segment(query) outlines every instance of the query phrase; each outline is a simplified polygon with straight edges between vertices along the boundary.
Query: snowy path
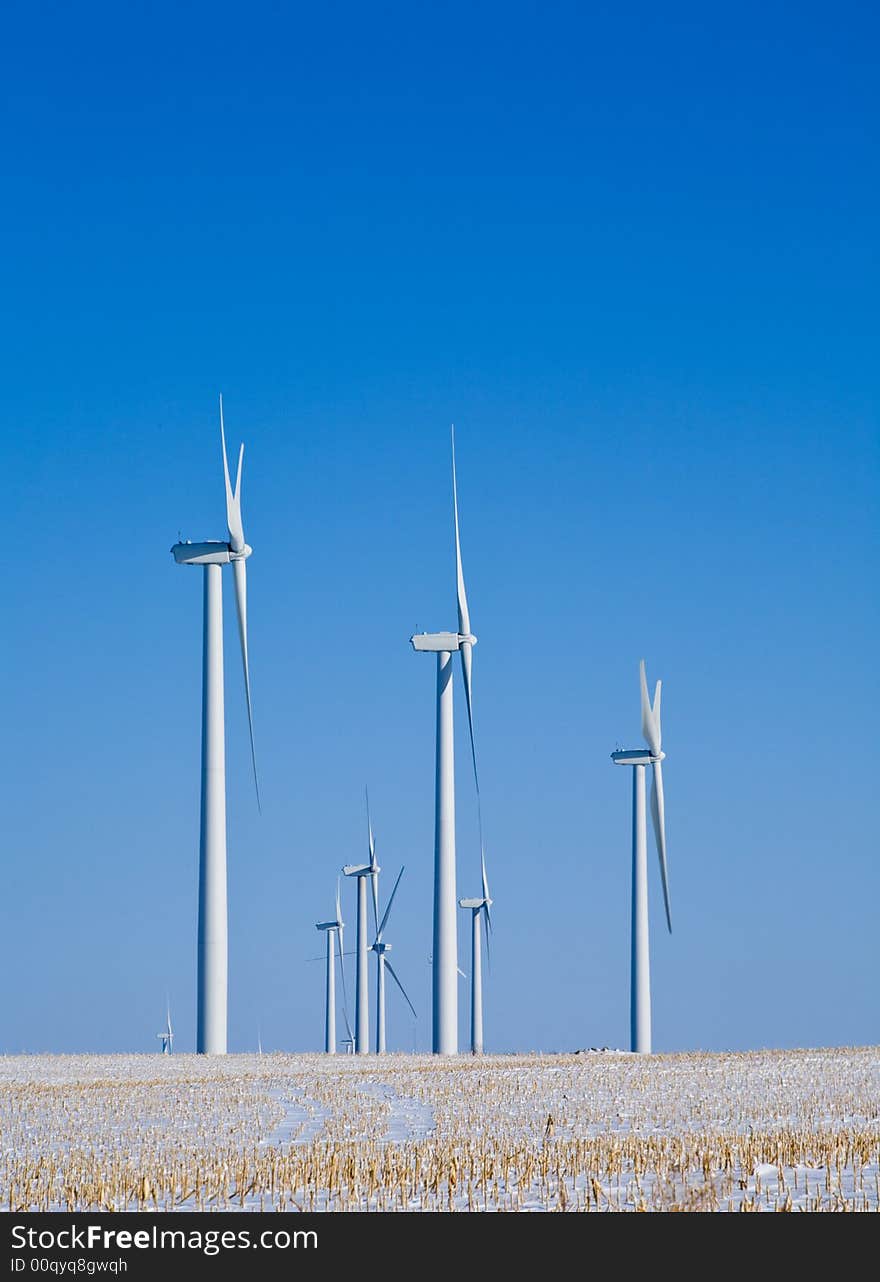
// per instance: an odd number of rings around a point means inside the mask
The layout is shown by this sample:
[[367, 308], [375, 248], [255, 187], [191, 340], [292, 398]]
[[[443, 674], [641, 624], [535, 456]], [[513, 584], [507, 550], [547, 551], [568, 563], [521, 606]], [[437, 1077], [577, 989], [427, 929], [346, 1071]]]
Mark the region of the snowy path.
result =
[[261, 1146], [279, 1147], [294, 1144], [305, 1144], [316, 1138], [324, 1128], [328, 1114], [322, 1106], [311, 1100], [301, 1097], [291, 1099], [283, 1088], [271, 1088], [267, 1093], [286, 1109], [284, 1116], [272, 1132], [260, 1142]]
[[398, 1095], [392, 1086], [383, 1082], [366, 1082], [359, 1085], [358, 1090], [381, 1100], [387, 1104], [390, 1110], [387, 1130], [382, 1139], [389, 1142], [401, 1143], [411, 1139], [420, 1140], [432, 1134], [435, 1129], [435, 1119], [431, 1106], [412, 1097]]

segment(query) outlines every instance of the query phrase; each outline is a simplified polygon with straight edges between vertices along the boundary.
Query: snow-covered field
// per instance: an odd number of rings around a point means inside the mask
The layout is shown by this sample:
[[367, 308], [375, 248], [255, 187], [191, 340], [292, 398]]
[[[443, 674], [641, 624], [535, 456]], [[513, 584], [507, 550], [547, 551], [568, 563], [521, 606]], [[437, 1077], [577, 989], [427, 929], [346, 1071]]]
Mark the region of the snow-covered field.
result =
[[441, 1059], [424, 1056], [354, 1057], [305, 1055], [232, 1056], [214, 1060], [191, 1056], [28, 1056], [0, 1058], [0, 1202], [6, 1210], [264, 1209], [303, 1210], [872, 1210], [880, 1209], [880, 1048], [638, 1057], [616, 1053]]

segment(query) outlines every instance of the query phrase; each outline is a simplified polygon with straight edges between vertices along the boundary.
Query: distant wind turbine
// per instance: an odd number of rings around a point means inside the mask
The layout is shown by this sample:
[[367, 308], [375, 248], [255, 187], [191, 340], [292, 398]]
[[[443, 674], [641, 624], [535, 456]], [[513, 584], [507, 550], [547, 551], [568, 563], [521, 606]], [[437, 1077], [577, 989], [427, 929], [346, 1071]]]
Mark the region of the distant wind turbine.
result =
[[483, 1054], [483, 1009], [482, 984], [481, 918], [485, 916], [487, 958], [489, 951], [489, 937], [491, 929], [491, 920], [490, 911], [492, 900], [489, 891], [484, 852], [481, 849], [481, 864], [482, 896], [478, 898], [464, 898], [459, 901], [460, 908], [472, 911], [472, 961], [471, 984], [471, 1051], [473, 1055]]
[[171, 1055], [173, 1048], [173, 1032], [170, 1013], [170, 1000], [166, 1005], [166, 1025], [164, 1030], [156, 1035], [161, 1040], [161, 1053], [164, 1055]]
[[359, 865], [345, 865], [342, 870], [344, 876], [356, 878], [357, 884], [357, 906], [355, 1044], [357, 1054], [369, 1054], [369, 1023], [367, 954], [368, 950], [366, 889], [366, 878], [370, 878], [374, 920], [374, 928], [378, 930], [378, 877], [380, 869], [376, 859], [375, 845], [371, 824], [368, 793], [366, 799], [368, 831], [368, 863]]
[[653, 705], [649, 699], [645, 663], [642, 659], [640, 669], [642, 733], [648, 749], [618, 750], [611, 754], [615, 763], [634, 767], [633, 787], [631, 990], [631, 1050], [640, 1053], [651, 1053], [651, 1010], [645, 784], [645, 767], [652, 766], [651, 809], [660, 869], [667, 925], [670, 933], [672, 929], [666, 853], [665, 818], [662, 765], [665, 755], [661, 747], [661, 681], [656, 683]]
[[460, 652], [475, 781], [479, 804], [472, 701], [472, 650], [478, 639], [471, 633], [461, 556], [453, 428], [452, 439], [452, 467], [458, 620], [458, 632], [420, 633], [410, 637], [415, 651], [435, 653], [437, 657], [437, 696], [433, 954], [433, 999], [432, 1042], [434, 1054], [456, 1054], [458, 1049], [457, 943], [452, 655], [456, 651]]
[[244, 445], [240, 447], [234, 491], [230, 483], [221, 397], [220, 402], [220, 423], [229, 541], [179, 542], [170, 549], [177, 563], [204, 567], [202, 745], [198, 939], [197, 1052], [209, 1054], [227, 1053], [227, 982], [228, 974], [225, 749], [223, 671], [222, 592], [221, 568], [232, 564], [241, 645], [253, 771], [259, 806], [248, 661], [246, 561], [253, 550], [244, 542], [240, 491]]
[[336, 1025], [335, 952], [337, 951], [343, 986], [343, 1014], [349, 1037], [351, 1032], [346, 1009], [347, 1003], [345, 991], [343, 940], [344, 923], [342, 919], [339, 881], [337, 878], [335, 913], [334, 919], [316, 924], [316, 929], [326, 933], [325, 1043], [325, 1053], [336, 1054]]
[[376, 1048], [377, 1054], [384, 1054], [386, 1050], [385, 970], [387, 969], [400, 990], [413, 1015], [417, 1020], [417, 1014], [400, 980], [386, 955], [392, 946], [384, 942], [383, 935], [389, 918], [392, 905], [404, 871], [402, 867], [396, 881], [381, 921], [378, 926], [375, 939], [370, 948], [376, 953], [377, 963], [377, 1027]]

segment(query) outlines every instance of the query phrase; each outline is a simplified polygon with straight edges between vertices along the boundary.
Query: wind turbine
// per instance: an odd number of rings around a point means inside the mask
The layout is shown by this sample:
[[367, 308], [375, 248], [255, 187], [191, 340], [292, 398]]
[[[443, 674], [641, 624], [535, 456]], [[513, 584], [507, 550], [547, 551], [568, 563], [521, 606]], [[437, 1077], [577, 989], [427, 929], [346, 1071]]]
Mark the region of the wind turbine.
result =
[[230, 483], [221, 395], [220, 400], [220, 423], [229, 541], [179, 542], [170, 549], [177, 564], [202, 566], [204, 572], [202, 746], [198, 937], [198, 972], [197, 1053], [225, 1054], [227, 1049], [227, 984], [228, 966], [227, 917], [225, 754], [221, 569], [225, 564], [232, 564], [241, 646], [253, 769], [259, 807], [248, 662], [246, 560], [253, 550], [244, 542], [240, 491], [244, 445], [240, 447], [235, 488]]
[[618, 750], [611, 754], [615, 763], [634, 767], [633, 787], [631, 990], [631, 1050], [640, 1053], [651, 1053], [651, 1013], [645, 786], [645, 769], [649, 764], [652, 768], [651, 811], [659, 860], [667, 926], [672, 931], [666, 855], [664, 794], [661, 763], [666, 757], [661, 748], [661, 680], [656, 683], [653, 705], [649, 698], [644, 659], [640, 664], [642, 733], [648, 749]]
[[171, 1055], [173, 1048], [173, 1032], [170, 1013], [170, 1002], [168, 1002], [166, 1008], [166, 1025], [165, 1030], [157, 1034], [157, 1038], [161, 1040], [161, 1054], [166, 1055]]
[[357, 878], [357, 941], [355, 1031], [355, 1047], [358, 1054], [369, 1053], [369, 1023], [367, 954], [368, 950], [367, 925], [366, 878], [370, 878], [374, 917], [374, 927], [378, 930], [378, 876], [380, 869], [376, 859], [375, 846], [371, 825], [368, 794], [366, 800], [368, 831], [368, 863], [359, 865], [345, 865], [342, 870], [344, 876]]
[[471, 632], [461, 557], [453, 428], [452, 437], [452, 466], [458, 621], [458, 632], [422, 633], [410, 637], [413, 650], [437, 654], [437, 695], [433, 947], [433, 997], [432, 1042], [434, 1054], [456, 1054], [458, 1049], [457, 950], [452, 652], [460, 652], [475, 781], [479, 807], [479, 786], [477, 774], [472, 705], [472, 650], [478, 639]]
[[472, 914], [472, 960], [471, 983], [471, 1051], [473, 1055], [483, 1054], [482, 954], [481, 943], [481, 917], [485, 916], [487, 959], [489, 951], [489, 935], [491, 931], [491, 922], [490, 909], [492, 901], [489, 891], [484, 853], [481, 849], [482, 898], [464, 898], [458, 901], [462, 909], [470, 910]]
[[377, 963], [377, 1027], [376, 1050], [377, 1054], [384, 1054], [386, 1050], [385, 987], [385, 972], [386, 968], [396, 983], [416, 1020], [417, 1014], [400, 980], [386, 955], [392, 946], [383, 941], [384, 930], [387, 924], [393, 902], [404, 871], [402, 867], [394, 886], [382, 919], [377, 928], [375, 940], [370, 949], [376, 953]]
[[351, 1030], [348, 1022], [345, 986], [343, 952], [343, 937], [344, 923], [341, 916], [340, 887], [337, 878], [335, 919], [315, 924], [317, 930], [326, 932], [326, 990], [325, 1013], [325, 1053], [336, 1054], [336, 1015], [334, 938], [337, 947], [343, 986], [343, 1013], [346, 1026], [350, 1038]]

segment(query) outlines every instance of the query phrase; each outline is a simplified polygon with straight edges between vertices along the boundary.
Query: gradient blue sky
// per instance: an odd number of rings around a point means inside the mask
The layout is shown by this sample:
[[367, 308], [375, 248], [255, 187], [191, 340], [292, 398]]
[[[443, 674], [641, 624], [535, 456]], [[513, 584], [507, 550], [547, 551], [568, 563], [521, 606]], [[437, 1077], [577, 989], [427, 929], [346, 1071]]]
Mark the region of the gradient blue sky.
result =
[[[7, 5], [0, 46], [3, 115], [0, 423], [6, 501], [4, 552], [2, 1049], [154, 1050], [168, 988], [181, 1049], [193, 1048], [202, 582], [168, 555], [175, 538], [225, 534], [215, 395], [224, 391], [231, 440], [246, 439], [244, 509], [250, 561], [251, 663], [264, 815], [253, 801], [230, 584], [226, 587], [231, 1049], [300, 1048], [320, 1047], [323, 992], [316, 922], [331, 910], [336, 869], [365, 853], [363, 786], [369, 781], [385, 885], [407, 864], [387, 938], [420, 1016], [414, 1040], [427, 1048], [433, 823], [434, 669], [407, 645], [411, 631], [455, 626], [448, 429], [456, 421], [463, 547], [474, 630], [476, 715], [496, 931], [486, 994], [486, 1046], [498, 1050], [627, 1044], [631, 780], [608, 753], [639, 741], [637, 660], [662, 679], [669, 853], [675, 935], [666, 936], [651, 848], [655, 1046], [676, 1049], [876, 1042], [880, 1033], [877, 962], [878, 321], [877, 9], [870, 5], [581, 4], [53, 6]], [[478, 886], [476, 825], [457, 682], [459, 892]], [[411, 1049], [414, 1026], [391, 992], [389, 1044]]]

